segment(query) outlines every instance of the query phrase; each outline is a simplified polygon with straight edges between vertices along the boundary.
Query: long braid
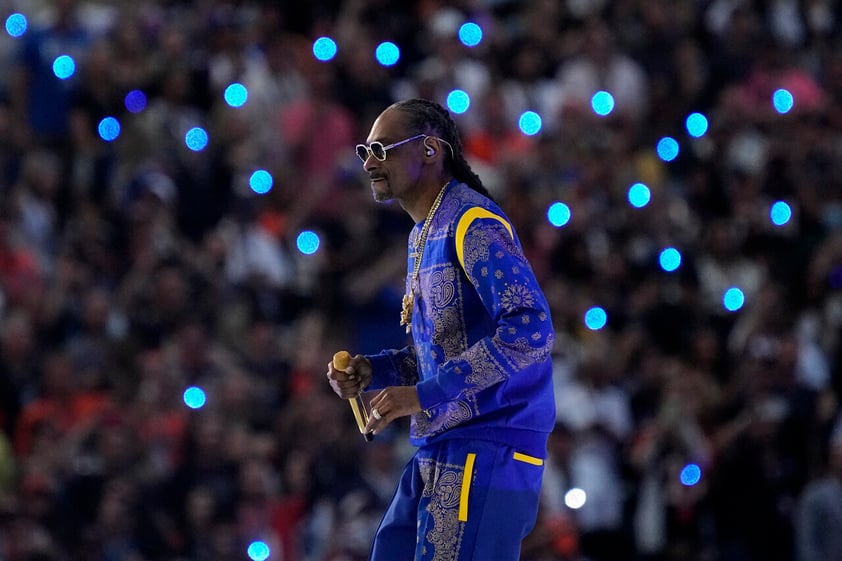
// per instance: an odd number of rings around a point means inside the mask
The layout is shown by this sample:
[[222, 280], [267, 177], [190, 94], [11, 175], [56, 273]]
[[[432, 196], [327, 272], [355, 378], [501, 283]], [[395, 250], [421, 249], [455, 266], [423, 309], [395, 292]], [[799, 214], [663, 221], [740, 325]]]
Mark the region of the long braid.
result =
[[464, 183], [476, 191], [493, 200], [493, 198], [480, 179], [464, 158], [461, 137], [456, 124], [447, 110], [440, 105], [427, 99], [416, 98], [397, 102], [392, 106], [406, 113], [408, 117], [408, 124], [413, 132], [438, 136], [449, 143], [452, 148], [452, 153], [448, 152], [452, 156], [445, 161], [449, 164], [454, 177], [459, 181]]

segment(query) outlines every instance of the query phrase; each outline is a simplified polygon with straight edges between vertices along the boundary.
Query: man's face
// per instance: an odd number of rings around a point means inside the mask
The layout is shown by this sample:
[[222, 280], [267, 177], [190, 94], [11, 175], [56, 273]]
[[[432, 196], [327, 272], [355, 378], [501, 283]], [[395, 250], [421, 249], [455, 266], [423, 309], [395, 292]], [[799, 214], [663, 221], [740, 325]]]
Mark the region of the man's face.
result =
[[[394, 199], [403, 201], [414, 192], [414, 187], [420, 178], [422, 167], [423, 137], [389, 149], [386, 153], [386, 159], [382, 162], [369, 153], [364, 165], [365, 171], [369, 174], [373, 196], [376, 201], [381, 202]], [[387, 109], [376, 119], [366, 140], [367, 146], [376, 141], [386, 146], [412, 137], [416, 135], [408, 130], [405, 124], [405, 118], [401, 111], [394, 109]]]

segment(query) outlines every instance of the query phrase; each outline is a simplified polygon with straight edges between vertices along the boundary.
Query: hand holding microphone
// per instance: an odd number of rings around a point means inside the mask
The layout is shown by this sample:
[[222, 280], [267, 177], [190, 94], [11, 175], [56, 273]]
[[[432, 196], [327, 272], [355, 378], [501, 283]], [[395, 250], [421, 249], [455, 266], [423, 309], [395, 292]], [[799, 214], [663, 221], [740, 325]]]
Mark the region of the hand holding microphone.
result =
[[[358, 428], [363, 435], [366, 441], [371, 441], [373, 438], [373, 434], [365, 430], [368, 423], [368, 417], [363, 400], [359, 392], [357, 395], [347, 398], [353, 412]], [[332, 362], [334, 370], [345, 372], [350, 364], [351, 356], [348, 352], [343, 350], [334, 354]]]

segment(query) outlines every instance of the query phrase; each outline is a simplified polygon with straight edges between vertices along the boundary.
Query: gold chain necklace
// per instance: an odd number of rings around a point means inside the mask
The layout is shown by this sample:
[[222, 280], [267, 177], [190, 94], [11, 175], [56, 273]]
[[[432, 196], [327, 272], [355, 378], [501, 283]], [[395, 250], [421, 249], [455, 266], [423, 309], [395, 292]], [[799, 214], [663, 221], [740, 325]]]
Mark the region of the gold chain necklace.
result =
[[429, 229], [431, 225], [432, 220], [440, 205], [449, 182], [441, 188], [429, 211], [415, 245], [416, 249], [415, 254], [414, 268], [406, 294], [402, 297], [402, 305], [400, 325], [405, 327], [407, 335], [411, 332], [411, 322], [414, 303], [414, 295], [417, 282], [419, 276], [421, 263], [425, 248]]

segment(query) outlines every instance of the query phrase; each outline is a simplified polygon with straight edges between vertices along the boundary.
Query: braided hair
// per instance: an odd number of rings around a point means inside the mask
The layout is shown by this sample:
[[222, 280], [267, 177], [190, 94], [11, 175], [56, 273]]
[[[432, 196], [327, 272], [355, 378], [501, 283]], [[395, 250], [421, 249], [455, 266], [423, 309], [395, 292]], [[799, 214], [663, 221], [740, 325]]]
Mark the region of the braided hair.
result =
[[451, 145], [450, 158], [446, 160], [455, 179], [466, 184], [476, 191], [493, 200], [493, 198], [480, 179], [464, 158], [461, 138], [456, 124], [447, 110], [437, 103], [426, 99], [417, 98], [395, 102], [392, 107], [400, 110], [406, 114], [408, 119], [408, 124], [412, 132], [439, 136]]

